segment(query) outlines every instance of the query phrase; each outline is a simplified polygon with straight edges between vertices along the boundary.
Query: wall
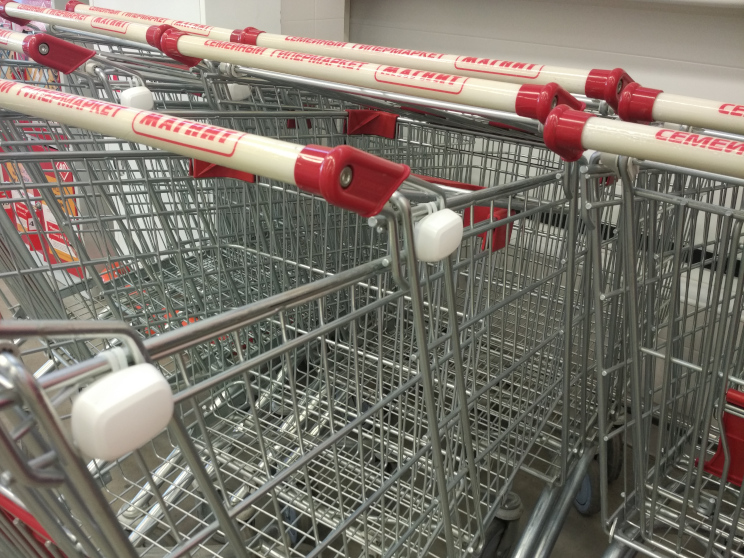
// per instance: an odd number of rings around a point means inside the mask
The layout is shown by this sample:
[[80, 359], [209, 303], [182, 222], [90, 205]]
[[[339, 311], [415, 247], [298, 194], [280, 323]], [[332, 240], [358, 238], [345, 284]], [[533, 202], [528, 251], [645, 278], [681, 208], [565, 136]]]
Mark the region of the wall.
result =
[[202, 2], [198, 0], [164, 0], [154, 3], [150, 0], [90, 0], [89, 4], [93, 6], [119, 10], [123, 10], [155, 16], [177, 19], [199, 23], [204, 23], [203, 16], [201, 9]]
[[680, 94], [744, 103], [744, 10], [738, 0], [698, 5], [676, 2], [636, 2], [624, 0], [460, 0], [456, 2], [421, 0], [350, 0], [350, 41], [410, 48], [581, 68], [608, 68], [623, 67], [635, 79], [645, 85]]
[[154, 4], [151, 0], [91, 0], [89, 4], [101, 7], [130, 11], [233, 29], [254, 26], [268, 32], [281, 33], [280, 18], [282, 0], [161, 0]]
[[244, 28], [248, 26], [252, 26], [271, 33], [281, 33], [280, 23], [281, 0], [204, 0], [206, 11], [206, 24], [219, 27], [232, 28]]
[[348, 40], [348, 28], [349, 0], [282, 0], [281, 29], [281, 34], [332, 40]]

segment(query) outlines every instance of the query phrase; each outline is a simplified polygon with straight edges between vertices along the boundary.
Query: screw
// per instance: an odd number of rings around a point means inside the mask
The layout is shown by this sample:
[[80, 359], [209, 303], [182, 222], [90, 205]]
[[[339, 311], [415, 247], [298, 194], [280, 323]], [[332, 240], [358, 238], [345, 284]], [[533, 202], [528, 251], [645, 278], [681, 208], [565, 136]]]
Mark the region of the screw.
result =
[[618, 81], [617, 87], [616, 94], [620, 94], [623, 88], [623, 81], [622, 79]]
[[339, 176], [339, 182], [342, 188], [348, 188], [351, 184], [353, 177], [353, 172], [351, 167], [347, 166], [341, 172]]
[[38, 50], [41, 55], [45, 55], [48, 54], [49, 50], [49, 46], [45, 43], [43, 43], [39, 45]]

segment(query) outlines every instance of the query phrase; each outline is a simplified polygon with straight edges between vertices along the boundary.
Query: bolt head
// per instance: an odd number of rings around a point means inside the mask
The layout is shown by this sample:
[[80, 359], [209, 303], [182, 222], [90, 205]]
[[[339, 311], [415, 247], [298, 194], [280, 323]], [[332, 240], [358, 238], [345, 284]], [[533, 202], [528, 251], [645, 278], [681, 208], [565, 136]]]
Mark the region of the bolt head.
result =
[[342, 188], [348, 188], [351, 184], [353, 177], [353, 172], [351, 167], [347, 166], [340, 172], [339, 179], [339, 183]]
[[48, 54], [49, 50], [49, 48], [48, 44], [44, 43], [43, 43], [39, 45], [38, 50], [40, 54], [44, 55]]

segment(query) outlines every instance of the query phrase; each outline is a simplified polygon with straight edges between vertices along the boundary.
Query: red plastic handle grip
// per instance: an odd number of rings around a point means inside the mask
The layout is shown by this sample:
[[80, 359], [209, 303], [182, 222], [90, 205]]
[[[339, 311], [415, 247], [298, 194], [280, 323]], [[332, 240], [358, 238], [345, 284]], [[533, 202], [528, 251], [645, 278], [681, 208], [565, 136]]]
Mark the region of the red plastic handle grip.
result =
[[254, 27], [247, 27], [244, 29], [237, 29], [232, 32], [230, 38], [230, 42], [234, 42], [244, 44], [256, 46], [257, 42], [258, 36], [265, 32]]
[[191, 67], [195, 66], [201, 62], [200, 58], [186, 56], [181, 54], [177, 48], [177, 44], [180, 37], [188, 35], [187, 33], [180, 31], [170, 26], [166, 26], [170, 28], [164, 30], [160, 39], [160, 43], [159, 47], [162, 52], [171, 58], [186, 65], [186, 66]]
[[391, 162], [346, 145], [339, 146], [332, 149], [324, 146], [311, 145], [304, 148], [297, 160], [294, 173], [295, 182], [300, 189], [323, 197], [331, 204], [357, 213], [364, 217], [378, 215], [392, 195], [410, 174], [410, 168], [405, 165]]
[[74, 71], [95, 55], [95, 51], [83, 47], [46, 34], [41, 33], [27, 36], [22, 43], [24, 53], [37, 63], [62, 72], [68, 74]]
[[622, 120], [630, 122], [641, 122], [648, 123], [654, 120], [652, 115], [653, 107], [657, 97], [662, 91], [660, 90], [642, 87], [637, 83], [632, 83], [623, 90], [620, 96], [617, 112]]
[[586, 104], [578, 100], [556, 83], [549, 83], [545, 85], [528, 84], [522, 85], [518, 93], [515, 105], [515, 111], [520, 116], [536, 119], [544, 124], [548, 116], [552, 109], [559, 105], [565, 105], [572, 109], [579, 110], [583, 110], [586, 106]]
[[543, 135], [546, 146], [567, 161], [576, 161], [581, 158], [584, 150], [581, 140], [582, 132], [587, 121], [595, 116], [588, 113], [576, 111], [565, 105], [561, 105], [553, 109], [546, 120]]
[[618, 110], [619, 99], [620, 95], [625, 88], [635, 81], [621, 68], [617, 68], [612, 70], [607, 70], [595, 69], [590, 71], [585, 86], [585, 93], [588, 97], [596, 99], [605, 100], [614, 110]]
[[158, 49], [172, 59], [177, 61], [189, 67], [192, 67], [200, 63], [201, 59], [182, 55], [178, 50], [177, 44], [180, 37], [188, 34], [180, 31], [167, 24], [150, 26], [146, 33], [146, 41], [153, 47]]

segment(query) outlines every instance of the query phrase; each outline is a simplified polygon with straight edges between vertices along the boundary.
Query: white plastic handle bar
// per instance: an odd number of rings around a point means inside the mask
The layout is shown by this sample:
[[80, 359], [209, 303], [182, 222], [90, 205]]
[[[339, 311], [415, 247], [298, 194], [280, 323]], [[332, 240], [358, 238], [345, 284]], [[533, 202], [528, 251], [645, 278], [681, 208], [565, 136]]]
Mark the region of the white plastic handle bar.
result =
[[224, 41], [187, 34], [167, 25], [149, 26], [106, 17], [34, 7], [3, 0], [0, 4], [0, 16], [17, 21], [29, 21], [24, 18], [149, 44], [156, 47], [172, 58], [192, 66], [204, 59], [249, 66], [279, 72], [397, 93], [412, 94], [425, 98], [514, 113], [543, 122], [555, 104], [566, 104], [578, 110], [585, 106], [553, 82], [545, 85], [504, 83], [443, 73], [327, 57]]
[[[217, 40], [237, 42], [277, 49], [283, 49], [325, 56], [334, 56], [373, 63], [402, 66], [505, 82], [543, 84], [554, 82], [573, 94], [582, 94], [607, 101], [619, 114], [622, 119], [633, 122], [659, 121], [676, 123], [744, 134], [744, 104], [726, 103], [669, 94], [657, 90], [641, 88], [622, 69], [608, 70], [583, 70], [468, 56], [460, 56], [397, 48], [270, 34], [251, 27], [241, 30], [232, 30], [149, 16], [131, 12], [92, 7], [75, 0], [69, 0], [67, 10], [75, 13], [101, 15], [132, 22], [168, 24], [184, 32]], [[658, 95], [650, 107], [649, 93]], [[624, 102], [621, 93], [626, 93]], [[633, 89], [627, 89], [633, 83]]]
[[46, 34], [40, 33], [32, 35], [14, 32], [9, 30], [0, 30], [0, 49], [7, 50], [26, 55], [37, 63], [64, 73], [70, 73], [78, 68], [84, 63], [95, 55], [95, 51], [76, 45]]
[[585, 150], [593, 150], [675, 165], [744, 179], [744, 141], [718, 138], [705, 135], [602, 118], [586, 113], [572, 110], [562, 105], [551, 112], [545, 124], [544, 139], [547, 146], [569, 161], [577, 161]]
[[125, 21], [150, 24], [166, 24], [184, 32], [220, 41], [229, 41], [276, 49], [281, 49], [379, 64], [400, 66], [502, 82], [540, 84], [557, 83], [569, 92], [577, 94], [587, 94], [587, 82], [593, 79], [604, 82], [604, 76], [598, 76], [596, 71], [582, 70], [528, 63], [430, 52], [415, 50], [273, 34], [250, 27], [243, 29], [231, 29], [207, 26], [130, 12], [89, 6], [76, 0], [70, 0], [65, 7], [68, 11], [80, 14], [105, 16]]
[[650, 122], [654, 121], [675, 123], [729, 132], [744, 135], [744, 104], [726, 103], [671, 94], [659, 90], [641, 87], [637, 82], [626, 87], [622, 92], [619, 99], [618, 114], [623, 120], [631, 122]]
[[409, 167], [391, 162], [344, 145], [332, 149], [320, 146], [304, 146], [147, 111], [143, 111], [97, 100], [0, 79], [0, 107], [36, 117], [47, 119], [150, 146], [247, 173], [255, 174], [295, 185], [305, 191], [322, 196], [332, 204], [358, 213], [366, 217], [376, 215], [410, 173]]

